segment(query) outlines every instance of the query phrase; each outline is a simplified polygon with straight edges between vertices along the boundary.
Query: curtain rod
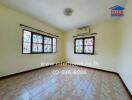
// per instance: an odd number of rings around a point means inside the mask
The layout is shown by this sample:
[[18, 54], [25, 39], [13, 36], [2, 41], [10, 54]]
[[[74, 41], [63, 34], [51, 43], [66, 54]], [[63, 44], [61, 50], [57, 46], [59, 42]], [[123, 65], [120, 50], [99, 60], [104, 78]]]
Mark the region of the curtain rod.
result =
[[75, 37], [83, 36], [90, 35], [97, 35], [97, 33], [82, 33], [80, 34], [75, 35], [77, 36], [72, 36]]
[[59, 36], [46, 32], [32, 27], [26, 25], [20, 24], [20, 26], [22, 26], [35, 30], [48, 34], [56, 37], [60, 37]]

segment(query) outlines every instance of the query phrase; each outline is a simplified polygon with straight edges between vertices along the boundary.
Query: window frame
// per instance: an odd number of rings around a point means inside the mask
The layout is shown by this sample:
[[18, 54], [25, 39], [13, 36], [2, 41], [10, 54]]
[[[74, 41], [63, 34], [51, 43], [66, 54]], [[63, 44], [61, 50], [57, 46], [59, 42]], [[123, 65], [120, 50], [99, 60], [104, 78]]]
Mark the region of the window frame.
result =
[[[56, 51], [54, 52], [53, 49], [53, 47], [52, 49], [53, 53], [56, 53], [57, 53], [57, 49], [58, 51], [57, 46], [57, 39], [58, 38], [52, 37], [56, 39], [56, 46], [55, 44], [56, 48]], [[54, 46], [53, 42], [53, 38], [52, 41], [52, 47]]]
[[[47, 36], [45, 35], [43, 38], [43, 52], [46, 53], [54, 53], [53, 50], [53, 37]], [[51, 39], [51, 52], [45, 52], [44, 49], [44, 37], [52, 38]]]
[[[39, 54], [39, 53], [43, 53], [43, 47], [45, 47], [43, 46], [44, 43], [43, 43], [43, 38], [45, 37], [43, 35], [35, 32], [31, 32], [31, 52], [32, 54]], [[42, 52], [35, 52], [33, 51], [33, 45], [34, 43], [33, 43], [33, 35], [38, 35], [38, 36], [42, 36], [42, 43], [40, 43], [40, 44], [42, 44]], [[39, 43], [38, 43], [39, 44]]]
[[[57, 53], [57, 39], [58, 38], [50, 36], [42, 34], [41, 34], [37, 32], [32, 31], [25, 29], [23, 29], [22, 32], [22, 54], [50, 54]], [[42, 43], [42, 52], [33, 52], [32, 48], [33, 50], [33, 34], [38, 35], [43, 37], [42, 40], [43, 38]], [[24, 31], [28, 31], [31, 32], [31, 42], [30, 49], [30, 53], [25, 53], [23, 52], [24, 38]], [[50, 37], [51, 39], [51, 44], [52, 48], [51, 46], [51, 52], [44, 52], [44, 37]], [[56, 52], [53, 52], [53, 38], [55, 38], [56, 40]]]
[[[76, 38], [74, 41], [74, 53], [77, 54], [83, 54], [83, 53], [84, 45], [83, 47], [84, 42], [83, 38]], [[82, 44], [82, 52], [76, 52], [76, 40], [80, 40], [81, 39], [83, 43]]]
[[[95, 53], [95, 36], [88, 36], [90, 37], [77, 38], [74, 39], [74, 54], [83, 54], [94, 55]], [[92, 53], [88, 53], [84, 52], [84, 48], [85, 46], [84, 42], [86, 42], [84, 40], [87, 39], [88, 39], [91, 38], [93, 39], [93, 46], [92, 44], [93, 48], [93, 52]], [[82, 47], [83, 49], [82, 53], [76, 52], [76, 40], [78, 40], [81, 39], [83, 40], [83, 44], [82, 46], [84, 47]]]

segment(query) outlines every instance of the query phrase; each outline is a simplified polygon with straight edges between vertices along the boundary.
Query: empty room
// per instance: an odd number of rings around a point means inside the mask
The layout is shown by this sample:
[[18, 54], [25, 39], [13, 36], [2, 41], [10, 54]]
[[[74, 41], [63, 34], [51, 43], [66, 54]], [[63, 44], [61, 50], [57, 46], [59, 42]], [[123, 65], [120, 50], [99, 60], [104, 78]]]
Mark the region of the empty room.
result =
[[132, 100], [132, 0], [0, 0], [0, 100]]

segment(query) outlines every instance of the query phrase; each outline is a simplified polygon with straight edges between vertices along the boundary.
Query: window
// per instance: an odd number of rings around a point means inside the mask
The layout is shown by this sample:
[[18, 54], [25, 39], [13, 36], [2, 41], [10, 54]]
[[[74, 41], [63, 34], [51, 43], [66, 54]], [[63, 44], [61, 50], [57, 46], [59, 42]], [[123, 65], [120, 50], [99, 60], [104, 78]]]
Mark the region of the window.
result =
[[94, 52], [94, 37], [87, 37], [89, 38], [85, 38], [84, 41], [84, 53], [86, 53], [93, 54]]
[[76, 38], [75, 41], [75, 45], [74, 52], [77, 54], [92, 54], [93, 55], [94, 54], [94, 50], [95, 38], [96, 37], [92, 36], [90, 37], [80, 38]]
[[32, 48], [32, 52], [37, 52], [35, 53], [39, 52], [37, 53], [42, 52], [43, 52], [43, 36], [41, 35], [33, 34], [33, 39]]
[[56, 45], [57, 47], [57, 39], [53, 37], [48, 36], [40, 34], [26, 30], [23, 30], [23, 37], [22, 42], [23, 40], [22, 49], [22, 53], [25, 54], [30, 54], [45, 53], [55, 53], [57, 48]]
[[44, 37], [44, 52], [48, 52], [46, 53], [51, 52], [52, 52], [52, 38], [50, 37]]
[[77, 48], [75, 49], [77, 53], [83, 53], [83, 39], [76, 39], [76, 43], [75, 44], [76, 46], [75, 47]]
[[53, 38], [53, 51], [54, 53], [57, 52], [57, 39], [55, 38]]
[[23, 36], [23, 53], [31, 53], [31, 32], [24, 30], [23, 33], [24, 33]]

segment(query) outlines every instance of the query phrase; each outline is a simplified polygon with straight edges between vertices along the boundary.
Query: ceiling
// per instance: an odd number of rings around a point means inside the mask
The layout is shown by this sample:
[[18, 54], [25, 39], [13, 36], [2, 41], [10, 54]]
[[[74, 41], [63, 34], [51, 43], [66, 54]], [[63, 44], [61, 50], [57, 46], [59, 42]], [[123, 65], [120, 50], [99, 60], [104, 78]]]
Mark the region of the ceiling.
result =
[[[87, 25], [93, 25], [99, 23], [103, 21], [107, 21], [115, 18], [111, 17], [111, 12], [109, 8], [110, 8], [115, 5], [125, 6], [126, 0], [0, 0], [0, 4], [1, 3], [9, 7], [22, 12], [33, 17], [34, 17], [39, 20], [47, 23], [50, 25], [55, 27], [61, 30], [67, 31], [68, 30], [80, 27]], [[73, 10], [73, 15], [71, 16], [65, 16], [64, 13], [64, 9], [66, 8], [72, 8]]]

